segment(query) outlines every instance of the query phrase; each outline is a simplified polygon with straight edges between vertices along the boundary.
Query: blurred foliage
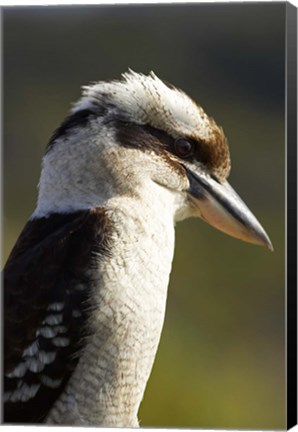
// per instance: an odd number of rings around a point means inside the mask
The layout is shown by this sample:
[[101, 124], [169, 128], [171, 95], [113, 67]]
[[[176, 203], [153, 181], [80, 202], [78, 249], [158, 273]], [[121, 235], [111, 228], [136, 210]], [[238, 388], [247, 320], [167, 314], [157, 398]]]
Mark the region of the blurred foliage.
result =
[[229, 140], [232, 159], [231, 183], [268, 231], [275, 248], [274, 253], [233, 239], [216, 231], [199, 220], [191, 220], [178, 224], [175, 256], [169, 291], [167, 314], [158, 354], [139, 414], [142, 426], [281, 429], [285, 428], [285, 377], [284, 300], [285, 296], [284, 239], [284, 166], [285, 162], [284, 117], [285, 3], [223, 4], [72, 7], [18, 7], [3, 10], [4, 42], [4, 118], [3, 175], [4, 183], [3, 254], [6, 258], [27, 218], [34, 209], [40, 168], [40, 162], [47, 140], [66, 114], [71, 102], [79, 97], [81, 85], [97, 80], [118, 78], [128, 67], [147, 74], [152, 69], [162, 78], [182, 88], [222, 125]]

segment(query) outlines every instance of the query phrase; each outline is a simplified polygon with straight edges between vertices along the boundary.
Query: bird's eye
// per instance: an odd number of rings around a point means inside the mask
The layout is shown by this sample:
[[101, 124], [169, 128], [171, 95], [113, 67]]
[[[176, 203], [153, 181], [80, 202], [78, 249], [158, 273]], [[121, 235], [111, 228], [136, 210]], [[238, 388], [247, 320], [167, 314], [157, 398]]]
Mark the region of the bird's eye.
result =
[[184, 159], [191, 157], [194, 153], [195, 147], [193, 143], [183, 138], [179, 138], [175, 141], [174, 145], [175, 153], [180, 157]]

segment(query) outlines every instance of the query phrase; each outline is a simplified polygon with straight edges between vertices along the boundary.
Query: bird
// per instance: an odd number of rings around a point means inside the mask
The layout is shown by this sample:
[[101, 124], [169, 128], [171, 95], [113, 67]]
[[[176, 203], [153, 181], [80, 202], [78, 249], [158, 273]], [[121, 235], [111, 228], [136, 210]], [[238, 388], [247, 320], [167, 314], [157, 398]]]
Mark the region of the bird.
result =
[[217, 229], [243, 241], [273, 249], [272, 244], [264, 229], [227, 181], [231, 167], [229, 144], [221, 126], [181, 89], [161, 79], [153, 71], [147, 75], [129, 70], [117, 80], [95, 82], [83, 87], [80, 99], [73, 104], [67, 116], [50, 138], [43, 156], [36, 207], [13, 247], [3, 271], [4, 301], [4, 422], [8, 423], [118, 427], [139, 427], [138, 412], [157, 352], [165, 315], [168, 285], [174, 251], [176, 223], [190, 217], [198, 217]]

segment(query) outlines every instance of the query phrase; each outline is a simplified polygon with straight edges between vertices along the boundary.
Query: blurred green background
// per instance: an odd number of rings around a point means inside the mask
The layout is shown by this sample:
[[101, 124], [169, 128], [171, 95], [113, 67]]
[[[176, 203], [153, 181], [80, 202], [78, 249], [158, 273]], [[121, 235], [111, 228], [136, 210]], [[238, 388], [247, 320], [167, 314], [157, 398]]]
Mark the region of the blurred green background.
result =
[[35, 206], [41, 159], [47, 140], [66, 114], [70, 106], [80, 95], [80, 86], [91, 81], [117, 78], [129, 67], [144, 74], [153, 69], [158, 76], [180, 87], [193, 97], [222, 126], [229, 140], [232, 160], [230, 182], [267, 230], [275, 248], [273, 252], [229, 238], [198, 220], [189, 220], [178, 224], [175, 256], [171, 278], [165, 324], [157, 357], [139, 414], [141, 426], [283, 429], [285, 424], [284, 249], [284, 186], [285, 165], [284, 118], [285, 3], [236, 3], [177, 5], [6, 8], [3, 12], [4, 38], [4, 146], [3, 150], [4, 206], [4, 260]]

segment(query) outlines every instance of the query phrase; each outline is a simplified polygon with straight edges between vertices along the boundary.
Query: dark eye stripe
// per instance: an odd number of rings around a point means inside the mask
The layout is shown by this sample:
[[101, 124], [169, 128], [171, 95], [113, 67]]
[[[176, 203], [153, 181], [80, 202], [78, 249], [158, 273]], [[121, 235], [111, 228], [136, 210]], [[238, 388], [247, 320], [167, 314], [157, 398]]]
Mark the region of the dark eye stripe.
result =
[[105, 109], [100, 110], [99, 107], [96, 107], [96, 112], [90, 109], [86, 109], [80, 110], [69, 115], [64, 120], [60, 125], [54, 132], [47, 146], [47, 151], [49, 151], [54, 144], [57, 139], [63, 137], [73, 129], [77, 127], [85, 127], [92, 118], [98, 117], [104, 115]]
[[157, 153], [163, 153], [166, 151], [182, 159], [187, 159], [196, 158], [197, 153], [198, 143], [192, 139], [181, 137], [176, 139], [166, 132], [160, 129], [153, 127], [150, 125], [139, 125], [129, 122], [123, 122], [118, 120], [113, 123], [117, 132], [117, 140], [119, 144], [127, 147], [131, 147], [146, 151], [151, 150], [155, 151]]

